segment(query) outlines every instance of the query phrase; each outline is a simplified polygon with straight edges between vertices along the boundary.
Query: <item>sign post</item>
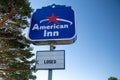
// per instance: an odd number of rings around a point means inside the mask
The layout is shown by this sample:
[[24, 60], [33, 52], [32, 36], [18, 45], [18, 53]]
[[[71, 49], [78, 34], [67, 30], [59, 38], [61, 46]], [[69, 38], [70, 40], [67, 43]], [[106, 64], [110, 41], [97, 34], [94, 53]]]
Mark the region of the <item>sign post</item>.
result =
[[48, 80], [52, 80], [52, 69], [49, 69], [48, 72]]
[[65, 51], [61, 50], [54, 50], [55, 48], [56, 47], [52, 45], [65, 44], [70, 44], [75, 42], [76, 38], [75, 18], [74, 12], [72, 8], [71, 7], [67, 7], [63, 5], [57, 5], [53, 4], [53, 5], [41, 8], [42, 9], [37, 9], [33, 14], [32, 16], [31, 23], [29, 30], [29, 34], [28, 36], [31, 41], [32, 42], [36, 45], [50, 45], [50, 51], [41, 51], [37, 52], [36, 63], [36, 69], [48, 70], [48, 80], [52, 80], [52, 70], [57, 69], [65, 69]]
[[[49, 69], [48, 72], [48, 80], [52, 80], [52, 69]], [[54, 50], [53, 47], [52, 43], [50, 46], [50, 51]]]

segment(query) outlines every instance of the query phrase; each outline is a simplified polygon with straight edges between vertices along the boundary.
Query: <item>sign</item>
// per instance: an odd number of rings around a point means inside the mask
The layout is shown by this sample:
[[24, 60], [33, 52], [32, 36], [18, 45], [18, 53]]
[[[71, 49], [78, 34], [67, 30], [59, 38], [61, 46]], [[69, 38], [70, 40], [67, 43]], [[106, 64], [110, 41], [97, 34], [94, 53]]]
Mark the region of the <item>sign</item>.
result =
[[50, 5], [52, 6], [43, 7], [42, 9], [38, 9], [33, 13], [30, 27], [29, 32], [29, 36], [30, 40], [36, 43], [39, 42], [54, 42], [56, 44], [64, 44], [73, 43], [75, 40], [76, 34], [75, 25], [75, 21], [74, 12], [71, 8], [71, 7], [62, 6], [58, 5]]
[[57, 50], [53, 51], [38, 51], [36, 57], [37, 55], [36, 60], [36, 69], [38, 70], [42, 70], [55, 69], [65, 69], [65, 51], [63, 50]]

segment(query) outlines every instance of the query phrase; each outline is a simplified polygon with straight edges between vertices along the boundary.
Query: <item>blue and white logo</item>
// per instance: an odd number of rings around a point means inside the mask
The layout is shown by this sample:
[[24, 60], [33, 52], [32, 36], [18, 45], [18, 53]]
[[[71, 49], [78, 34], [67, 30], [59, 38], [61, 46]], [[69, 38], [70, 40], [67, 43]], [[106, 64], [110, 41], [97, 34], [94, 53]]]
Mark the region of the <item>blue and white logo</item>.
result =
[[57, 7], [57, 5], [53, 7], [53, 4], [52, 6], [44, 7], [41, 9], [37, 9], [35, 13], [33, 13], [30, 27], [29, 32], [29, 38], [33, 41], [47, 41], [51, 40], [49, 41], [60, 40], [67, 40], [72, 39], [76, 36], [75, 27], [74, 12], [71, 8], [71, 7], [60, 6], [58, 5]]

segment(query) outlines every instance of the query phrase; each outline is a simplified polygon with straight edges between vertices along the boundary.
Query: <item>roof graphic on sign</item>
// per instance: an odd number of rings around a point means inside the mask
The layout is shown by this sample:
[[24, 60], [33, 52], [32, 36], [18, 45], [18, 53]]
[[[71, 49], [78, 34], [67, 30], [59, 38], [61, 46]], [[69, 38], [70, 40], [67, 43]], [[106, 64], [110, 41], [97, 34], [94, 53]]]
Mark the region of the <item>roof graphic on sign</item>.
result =
[[71, 26], [72, 24], [72, 22], [68, 20], [60, 18], [58, 17], [60, 16], [55, 16], [53, 12], [52, 15], [46, 18], [49, 18], [47, 19], [40, 20], [40, 24], [41, 23], [45, 21], [50, 21], [48, 23], [54, 22], [54, 23], [59, 24], [61, 23], [57, 21], [61, 21], [70, 23]]

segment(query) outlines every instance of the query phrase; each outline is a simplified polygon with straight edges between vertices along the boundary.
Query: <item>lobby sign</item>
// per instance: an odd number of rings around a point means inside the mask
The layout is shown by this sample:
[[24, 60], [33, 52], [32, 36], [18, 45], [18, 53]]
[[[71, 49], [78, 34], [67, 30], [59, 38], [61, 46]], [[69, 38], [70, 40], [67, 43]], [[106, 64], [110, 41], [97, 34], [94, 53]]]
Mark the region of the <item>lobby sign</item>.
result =
[[56, 50], [54, 51], [37, 51], [36, 64], [36, 70], [43, 70], [56, 69], [65, 69], [65, 51], [63, 50]]

